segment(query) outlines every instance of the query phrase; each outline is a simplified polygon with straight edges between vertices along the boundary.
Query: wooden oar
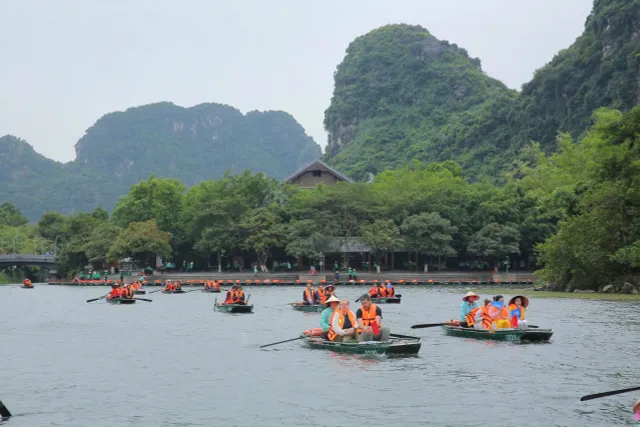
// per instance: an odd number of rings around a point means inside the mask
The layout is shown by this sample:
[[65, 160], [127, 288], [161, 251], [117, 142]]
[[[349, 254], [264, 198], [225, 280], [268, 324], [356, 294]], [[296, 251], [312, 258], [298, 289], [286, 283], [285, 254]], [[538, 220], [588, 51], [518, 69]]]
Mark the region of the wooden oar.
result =
[[12, 415], [10, 412], [2, 402], [1, 400], [0, 403], [0, 417], [3, 418], [8, 418], [12, 416]]
[[95, 301], [100, 300], [108, 296], [110, 294], [107, 294], [98, 298], [96, 298], [90, 299], [86, 301], [87, 303]]
[[247, 305], [251, 296], [251, 294], [248, 294], [248, 296], [245, 302], [245, 305]]
[[630, 388], [617, 390], [605, 392], [589, 395], [584, 396], [580, 398], [580, 401], [586, 401], [600, 398], [619, 394], [640, 390], [640, 387], [632, 387], [634, 388]]
[[411, 329], [415, 329], [428, 328], [442, 326], [449, 325], [453, 326], [455, 324], [449, 323], [435, 323], [433, 324], [419, 324], [411, 326]]
[[282, 341], [269, 344], [260, 346], [259, 348], [263, 348], [276, 345], [279, 344], [285, 343], [301, 339], [304, 337], [298, 337], [296, 338], [290, 339]]
[[418, 337], [409, 336], [397, 334], [389, 333], [390, 337], [399, 338], [405, 338], [414, 339], [418, 339]]
[[150, 292], [148, 293], [150, 294], [157, 293], [155, 292], [160, 292], [164, 290], [164, 288]]
[[145, 301], [147, 302], [151, 302], [154, 300], [144, 298], [140, 298], [136, 297], [135, 300]]
[[186, 291], [183, 293], [187, 293], [195, 291], [201, 291], [201, 289], [193, 289], [191, 290]]

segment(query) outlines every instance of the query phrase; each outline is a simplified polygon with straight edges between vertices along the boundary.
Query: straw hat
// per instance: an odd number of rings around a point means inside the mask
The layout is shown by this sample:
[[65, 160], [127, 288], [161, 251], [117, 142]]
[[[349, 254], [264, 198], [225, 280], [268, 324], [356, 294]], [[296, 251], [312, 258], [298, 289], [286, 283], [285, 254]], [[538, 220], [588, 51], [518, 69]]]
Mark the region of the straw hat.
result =
[[467, 300], [471, 297], [477, 297], [477, 299], [481, 298], [476, 294], [470, 291], [461, 299], [464, 301], [469, 301]]
[[515, 304], [515, 301], [517, 298], [521, 298], [522, 304], [523, 307], [527, 308], [529, 303], [529, 302], [528, 298], [524, 296], [518, 295], [519, 296], [515, 296], [509, 300], [509, 305], [514, 304]]
[[340, 303], [340, 300], [333, 295], [325, 301], [325, 305], [328, 306], [329, 306], [331, 302], [336, 302]]

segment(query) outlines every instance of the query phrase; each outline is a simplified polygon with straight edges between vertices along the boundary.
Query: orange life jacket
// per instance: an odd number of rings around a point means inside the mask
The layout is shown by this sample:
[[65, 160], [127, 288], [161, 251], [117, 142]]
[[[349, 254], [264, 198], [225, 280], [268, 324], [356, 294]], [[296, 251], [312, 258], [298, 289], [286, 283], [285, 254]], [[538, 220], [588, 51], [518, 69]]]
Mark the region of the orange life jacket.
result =
[[324, 290], [318, 289], [317, 291], [319, 298], [321, 304], [324, 304], [327, 298], [325, 295]]
[[112, 288], [112, 289], [108, 297], [110, 299], [119, 297], [119, 289], [117, 288]]
[[24, 279], [23, 281], [23, 285], [27, 287], [32, 286], [32, 282], [28, 279]]
[[312, 289], [306, 289], [304, 292], [304, 299], [311, 304], [313, 304], [315, 301], [315, 291]]
[[[342, 328], [344, 324], [345, 316], [339, 308], [331, 314], [330, 321], [330, 327], [328, 335], [328, 340], [334, 341], [339, 335], [334, 331], [333, 326], [334, 316], [339, 316], [338, 321], [339, 326]], [[357, 328], [357, 324], [356, 322], [355, 315], [349, 310], [347, 314], [351, 322], [353, 328]]]
[[484, 306], [481, 308], [482, 320], [482, 324], [483, 328], [487, 329], [491, 329], [493, 324], [493, 320], [490, 314], [490, 306]]
[[[519, 318], [520, 320], [524, 320], [526, 317], [526, 311], [525, 307], [521, 305], [519, 308], [520, 308], [520, 314]], [[513, 310], [517, 310], [518, 308], [519, 307], [514, 304], [510, 304], [512, 305], [509, 305], [508, 310], [510, 312]]]
[[390, 297], [394, 297], [395, 295], [395, 290], [393, 286], [391, 288], [387, 288], [387, 296]]
[[362, 318], [363, 324], [364, 326], [368, 326], [373, 322], [376, 320], [376, 311], [377, 307], [376, 305], [372, 303], [367, 311], [364, 307], [361, 306], [360, 308], [362, 312]]
[[377, 286], [373, 286], [369, 291], [369, 295], [372, 297], [377, 297], [378, 295], [378, 288]]
[[475, 319], [476, 313], [482, 308], [475, 308], [469, 312], [465, 317], [466, 322], [468, 325], [468, 327], [472, 327], [475, 323]]

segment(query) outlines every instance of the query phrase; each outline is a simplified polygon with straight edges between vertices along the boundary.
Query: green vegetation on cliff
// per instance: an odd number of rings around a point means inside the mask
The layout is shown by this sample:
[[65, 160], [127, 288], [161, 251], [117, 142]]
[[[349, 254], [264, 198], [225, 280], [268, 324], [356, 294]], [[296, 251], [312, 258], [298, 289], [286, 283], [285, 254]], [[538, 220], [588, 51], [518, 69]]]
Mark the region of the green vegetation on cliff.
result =
[[506, 157], [505, 153], [511, 149], [511, 130], [515, 127], [513, 114], [519, 95], [482, 72], [479, 60], [470, 58], [465, 50], [436, 38], [419, 26], [391, 25], [377, 29], [349, 44], [346, 56], [335, 74], [335, 89], [331, 104], [325, 114], [325, 126], [329, 134], [326, 156], [330, 162], [357, 179], [367, 172], [378, 173], [385, 169], [398, 167], [414, 159], [426, 162], [454, 159], [465, 167], [481, 167], [483, 173], [496, 172], [494, 162]]
[[76, 144], [76, 160], [64, 165], [50, 160], [38, 154], [26, 142], [10, 136], [0, 137], [0, 168], [8, 172], [0, 175], [0, 201], [7, 200], [19, 206], [29, 219], [36, 220], [46, 208], [62, 212], [89, 211], [99, 205], [111, 210], [119, 198], [126, 193], [129, 187], [153, 174], [168, 178], [175, 178], [188, 185], [212, 178], [220, 178], [227, 170], [237, 174], [247, 169], [267, 173], [276, 178], [283, 178], [322, 154], [320, 148], [291, 115], [280, 111], [250, 112], [245, 115], [230, 106], [215, 104], [202, 104], [187, 109], [170, 103], [158, 103], [107, 114], [96, 122]]
[[560, 52], [550, 63], [538, 70], [531, 82], [524, 85], [521, 93], [511, 90], [482, 72], [479, 60], [470, 58], [465, 50], [436, 38], [423, 28], [404, 24], [384, 26], [356, 39], [348, 46], [345, 57], [335, 73], [335, 90], [324, 123], [329, 135], [325, 160], [356, 179], [362, 179], [366, 172], [378, 173], [386, 169], [399, 167], [414, 159], [424, 162], [454, 160], [463, 166], [466, 176], [477, 179], [487, 175], [498, 179], [518, 156], [520, 150], [532, 140], [539, 142], [546, 153], [555, 150], [558, 132], [568, 132], [575, 138], [589, 127], [594, 110], [605, 107], [628, 111], [640, 102], [640, 0], [596, 0], [584, 32], [572, 46]]

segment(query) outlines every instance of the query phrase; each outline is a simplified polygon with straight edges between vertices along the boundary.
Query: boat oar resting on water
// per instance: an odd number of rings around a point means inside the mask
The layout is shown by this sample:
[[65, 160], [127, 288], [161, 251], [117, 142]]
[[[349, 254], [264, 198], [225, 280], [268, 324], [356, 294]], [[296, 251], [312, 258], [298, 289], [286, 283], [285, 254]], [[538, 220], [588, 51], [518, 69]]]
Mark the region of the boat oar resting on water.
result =
[[586, 401], [610, 396], [629, 392], [636, 391], [640, 391], [640, 387], [631, 387], [633, 388], [628, 388], [599, 393], [584, 396], [580, 398], [580, 401]]

